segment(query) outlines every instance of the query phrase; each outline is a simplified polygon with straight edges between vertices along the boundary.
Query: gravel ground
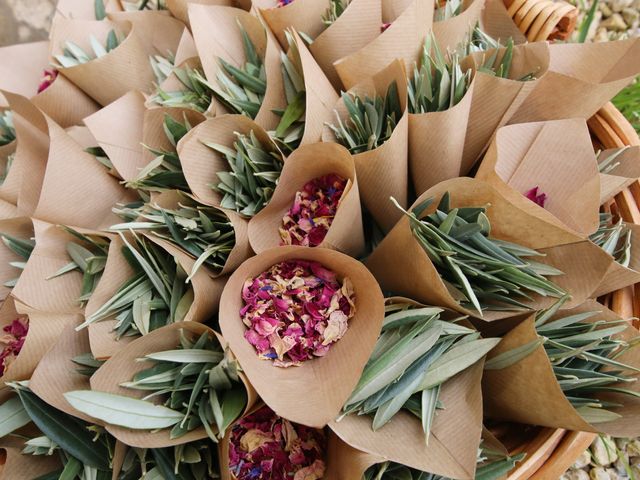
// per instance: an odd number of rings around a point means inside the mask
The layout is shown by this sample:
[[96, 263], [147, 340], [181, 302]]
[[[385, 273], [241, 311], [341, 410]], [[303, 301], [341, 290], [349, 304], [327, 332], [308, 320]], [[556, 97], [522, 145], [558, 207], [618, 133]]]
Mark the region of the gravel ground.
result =
[[[599, 0], [598, 7], [595, 16], [587, 37], [587, 41], [604, 41], [624, 38], [640, 35], [640, 0]], [[578, 22], [579, 26], [591, 6], [593, 1], [585, 0], [569, 0], [580, 8], [581, 12]]]

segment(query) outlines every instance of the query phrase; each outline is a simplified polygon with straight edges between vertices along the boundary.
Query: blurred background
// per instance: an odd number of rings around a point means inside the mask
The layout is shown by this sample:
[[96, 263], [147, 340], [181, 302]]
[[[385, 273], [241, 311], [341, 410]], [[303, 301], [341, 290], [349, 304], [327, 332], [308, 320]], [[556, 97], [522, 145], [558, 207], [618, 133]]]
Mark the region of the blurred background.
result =
[[56, 0], [0, 0], [0, 46], [46, 39], [49, 25], [55, 6]]

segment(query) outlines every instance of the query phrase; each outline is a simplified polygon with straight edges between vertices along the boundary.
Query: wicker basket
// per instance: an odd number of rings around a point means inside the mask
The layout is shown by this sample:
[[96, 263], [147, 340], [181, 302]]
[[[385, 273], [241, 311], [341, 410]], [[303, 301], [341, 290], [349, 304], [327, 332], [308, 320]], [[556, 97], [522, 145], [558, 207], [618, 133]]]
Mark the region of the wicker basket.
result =
[[579, 10], [574, 6], [562, 0], [555, 1], [551, 0], [505, 0], [505, 4], [511, 17], [530, 42], [549, 40], [566, 40], [575, 28]]

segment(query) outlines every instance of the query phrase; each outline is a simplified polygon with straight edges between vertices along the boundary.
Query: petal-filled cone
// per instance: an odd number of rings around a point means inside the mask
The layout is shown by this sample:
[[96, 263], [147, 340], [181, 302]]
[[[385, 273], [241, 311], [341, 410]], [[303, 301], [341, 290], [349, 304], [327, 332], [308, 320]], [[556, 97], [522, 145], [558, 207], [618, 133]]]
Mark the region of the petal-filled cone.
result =
[[[19, 277], [22, 271], [9, 264], [15, 262], [26, 262], [24, 258], [13, 251], [3, 243], [0, 246], [0, 301], [4, 300], [10, 292], [12, 288], [4, 285]], [[11, 218], [0, 220], [0, 235], [6, 235], [23, 240], [28, 240], [33, 238], [34, 234], [34, 227], [31, 219], [26, 217]]]
[[[454, 479], [471, 480], [474, 476], [482, 427], [482, 404], [481, 381], [484, 361], [481, 361], [444, 383], [439, 397], [444, 409], [437, 411], [428, 441], [425, 443], [425, 436], [420, 419], [407, 412], [401, 411], [385, 426], [374, 432], [371, 428], [371, 418], [367, 416], [350, 415], [338, 421], [331, 422], [330, 427], [342, 440], [352, 447], [378, 458], [403, 464], [416, 469]], [[408, 441], [398, 442], [397, 438], [404, 438]], [[467, 433], [463, 436], [459, 435], [460, 430]], [[348, 477], [336, 477], [341, 480]]]
[[[336, 417], [355, 386], [372, 351], [378, 336], [384, 314], [384, 300], [379, 287], [373, 277], [360, 262], [339, 252], [322, 248], [313, 248], [289, 246], [273, 248], [247, 260], [229, 278], [221, 299], [220, 322], [221, 331], [249, 380], [266, 404], [279, 415], [291, 421], [314, 427], [322, 427]], [[254, 348], [244, 337], [245, 327], [240, 316], [240, 311], [243, 305], [241, 293], [245, 281], [258, 275], [279, 262], [296, 259], [315, 261], [336, 273], [340, 281], [346, 277], [352, 281], [355, 298], [355, 314], [349, 321], [347, 333], [332, 346], [326, 356], [309, 360], [296, 367], [282, 368], [274, 366], [270, 361], [260, 360]]]
[[[255, 118], [256, 123], [268, 130], [275, 129], [281, 119], [272, 110], [282, 108], [286, 103], [280, 63], [281, 48], [271, 33], [267, 31], [256, 16], [237, 8], [191, 4], [189, 9], [194, 40], [200, 56], [205, 75], [211, 84], [216, 85], [218, 73], [221, 69], [220, 60], [223, 60], [238, 68], [242, 68], [246, 62], [240, 25], [246, 31], [263, 63], [266, 77], [266, 90], [259, 110]], [[228, 113], [227, 108], [214, 97], [213, 101], [218, 115]], [[216, 23], [216, 29], [211, 28], [212, 21]]]
[[[451, 196], [451, 208], [489, 206], [486, 212], [491, 224], [491, 237], [539, 250], [544, 254], [539, 261], [559, 269], [563, 274], [550, 278], [554, 283], [569, 293], [572, 297], [566, 308], [578, 305], [593, 294], [602, 277], [613, 262], [613, 258], [591, 242], [557, 226], [557, 222], [544, 221], [536, 212], [537, 205], [518, 193], [500, 192], [483, 181], [463, 177], [443, 182], [424, 193], [416, 200], [414, 207], [431, 197], [435, 200], [422, 216], [433, 212], [443, 194], [449, 192]], [[383, 289], [429, 304], [440, 305], [486, 321], [492, 321], [519, 314], [513, 311], [485, 311], [480, 318], [477, 312], [462, 308], [449, 292], [436, 269], [412, 233], [409, 218], [402, 218], [364, 263], [373, 272]], [[555, 298], [532, 295], [532, 301], [525, 301], [531, 309], [545, 308], [554, 302]]]
[[191, 130], [180, 140], [177, 150], [180, 158], [185, 177], [190, 189], [198, 200], [209, 205], [219, 206], [222, 200], [222, 196], [211, 188], [211, 184], [218, 183], [217, 171], [230, 171], [228, 163], [221, 154], [206, 146], [203, 142], [219, 144], [231, 148], [238, 137], [234, 133], [248, 135], [252, 131], [264, 148], [271, 152], [280, 152], [265, 130], [252, 120], [242, 115], [225, 115], [207, 120]]
[[[148, 392], [140, 390], [124, 388], [119, 384], [130, 381], [136, 373], [151, 366], [152, 362], [137, 361], [148, 354], [175, 349], [180, 343], [180, 331], [183, 330], [197, 338], [205, 332], [216, 336], [223, 346], [225, 345], [222, 337], [209, 327], [200, 323], [192, 322], [179, 322], [161, 328], [131, 342], [103, 364], [91, 378], [91, 390], [122, 395], [134, 398], [143, 398]], [[161, 448], [174, 445], [178, 445], [205, 438], [207, 434], [203, 426], [187, 433], [180, 437], [171, 439], [169, 435], [169, 428], [156, 431], [140, 430], [135, 430], [113, 425], [107, 425], [107, 430], [119, 440], [130, 446], [142, 448]], [[256, 395], [244, 376], [239, 374], [247, 390], [248, 402], [246, 409], [250, 409], [256, 400]]]
[[[396, 119], [397, 123], [391, 137], [377, 148], [353, 155], [359, 182], [359, 188], [364, 206], [370, 213], [378, 225], [386, 231], [390, 230], [402, 214], [393, 205], [389, 198], [394, 197], [402, 206], [406, 206], [408, 201], [408, 173], [407, 150], [408, 126], [406, 73], [402, 61], [396, 60], [372, 77], [362, 81], [350, 89], [347, 93], [361, 98], [378, 96], [384, 99], [390, 86], [396, 82], [402, 115], [400, 119]], [[339, 116], [343, 124], [349, 122], [349, 115], [343, 100], [341, 99], [336, 103], [332, 123], [336, 125], [335, 115]], [[325, 126], [323, 133], [323, 141], [335, 141], [335, 136], [329, 127]]]
[[[640, 433], [640, 422], [637, 415], [640, 410], [640, 402], [637, 398], [626, 395], [623, 399], [619, 394], [611, 394], [605, 399], [622, 403], [623, 407], [611, 410], [623, 416], [614, 421], [590, 425], [584, 420], [571, 404], [559, 385], [544, 347], [540, 345], [535, 351], [515, 364], [500, 370], [486, 370], [483, 379], [483, 396], [485, 400], [485, 414], [492, 418], [564, 429], [605, 433], [618, 437], [634, 437]], [[510, 331], [489, 355], [489, 359], [495, 356], [538, 339], [533, 315]], [[585, 312], [598, 311], [602, 313], [585, 321], [593, 322], [601, 319], [614, 320], [621, 318], [614, 313], [592, 299], [576, 308], [556, 314], [552, 319]], [[640, 357], [636, 348], [616, 359], [635, 368], [640, 367]], [[639, 334], [635, 327], [630, 326], [619, 335], [626, 339], [636, 338]], [[636, 392], [640, 389], [637, 381], [623, 387]]]
[[538, 208], [540, 214], [547, 218], [546, 211], [558, 219], [559, 224], [581, 236], [588, 236], [597, 230], [599, 222], [599, 206], [600, 178], [589, 132], [585, 121], [581, 119], [572, 119], [512, 125], [499, 129], [475, 176], [501, 191], [508, 189], [523, 195], [535, 187], [547, 197], [543, 207]]
[[362, 253], [364, 246], [364, 240], [358, 183], [353, 158], [345, 148], [339, 145], [326, 143], [318, 143], [300, 147], [288, 157], [274, 193], [268, 205], [249, 221], [249, 240], [254, 251], [258, 253], [280, 245], [282, 240], [279, 233], [279, 228], [282, 224], [284, 216], [293, 205], [297, 191], [301, 190], [306, 183], [314, 179], [331, 174], [337, 174], [348, 182], [340, 199], [339, 206], [327, 233], [319, 247], [334, 249], [355, 257]]

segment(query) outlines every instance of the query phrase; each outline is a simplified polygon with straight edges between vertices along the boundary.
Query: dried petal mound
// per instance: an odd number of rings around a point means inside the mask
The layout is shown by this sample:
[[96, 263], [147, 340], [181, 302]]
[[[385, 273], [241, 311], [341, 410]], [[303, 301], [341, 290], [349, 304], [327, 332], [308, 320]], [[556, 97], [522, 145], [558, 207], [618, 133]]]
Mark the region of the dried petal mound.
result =
[[324, 239], [333, 221], [346, 186], [347, 181], [336, 174], [330, 174], [312, 180], [305, 184], [302, 190], [296, 193], [294, 203], [283, 219], [282, 226], [280, 227], [281, 245], [298, 245], [314, 247], [320, 245]]
[[546, 193], [539, 192], [539, 187], [537, 186], [525, 192], [525, 196], [530, 200], [540, 206], [544, 208], [547, 197]]
[[278, 416], [269, 408], [265, 406], [237, 422], [232, 430], [229, 449], [229, 468], [235, 479], [240, 480], [318, 480], [324, 476], [325, 464], [323, 460], [326, 440], [323, 430], [292, 423]]
[[2, 351], [0, 354], [0, 376], [4, 375], [5, 372], [18, 355], [23, 347], [29, 326], [27, 318], [17, 318], [8, 325], [3, 328], [3, 333], [0, 337], [0, 347], [2, 347]]
[[274, 359], [274, 365], [285, 367], [299, 365], [306, 360], [326, 355], [331, 345], [344, 336], [348, 327], [348, 321], [355, 313], [353, 286], [347, 277], [340, 284], [335, 273], [316, 262], [303, 260], [288, 260], [275, 265], [256, 277], [245, 281], [242, 293], [244, 305], [240, 312], [243, 322], [248, 328], [245, 333], [245, 337], [250, 344], [254, 346], [261, 359]]

